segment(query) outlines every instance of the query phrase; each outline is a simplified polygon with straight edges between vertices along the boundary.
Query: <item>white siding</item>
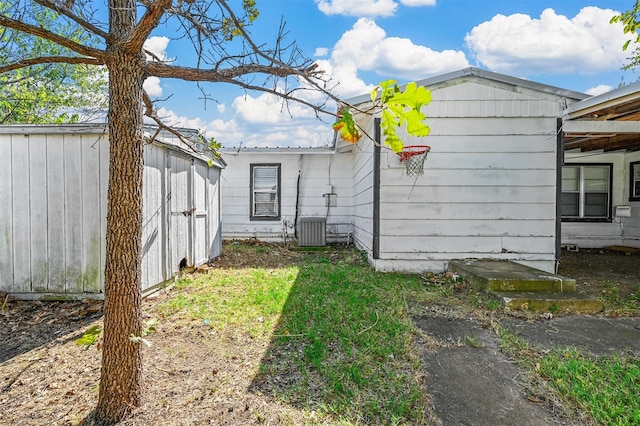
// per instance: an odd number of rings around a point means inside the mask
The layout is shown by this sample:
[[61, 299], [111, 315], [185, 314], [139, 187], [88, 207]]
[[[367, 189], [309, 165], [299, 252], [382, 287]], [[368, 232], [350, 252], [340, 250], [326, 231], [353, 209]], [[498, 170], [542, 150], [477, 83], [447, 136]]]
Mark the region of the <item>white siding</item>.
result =
[[[332, 151], [309, 153], [288, 153], [284, 150], [272, 149], [255, 152], [247, 150], [237, 153], [227, 152], [222, 156], [228, 166], [222, 171], [222, 236], [226, 239], [236, 239], [253, 238], [276, 241], [283, 241], [285, 231], [282, 224], [287, 223], [286, 230], [287, 238], [292, 238], [295, 233], [293, 223], [296, 216], [296, 199], [298, 199], [297, 217], [327, 217], [327, 240], [332, 241], [347, 241], [352, 231], [351, 206], [352, 197], [351, 176], [351, 154], [337, 154]], [[280, 200], [280, 219], [271, 221], [251, 221], [250, 216], [250, 165], [259, 163], [268, 164], [280, 164], [281, 181]], [[330, 184], [335, 204], [327, 208], [326, 201]], [[300, 174], [300, 182], [298, 194], [298, 178]]]
[[[640, 248], [640, 202], [629, 202], [630, 164], [634, 161], [640, 161], [640, 151], [626, 154], [622, 152], [612, 153], [590, 152], [576, 153], [566, 152], [565, 157], [565, 164], [578, 163], [609, 163], [613, 165], [612, 206], [621, 205], [630, 205], [632, 209], [632, 218], [615, 218], [610, 222], [562, 222], [562, 244], [572, 244], [586, 248], [599, 248], [616, 245], [620, 245]], [[614, 207], [612, 214], [616, 211]]]
[[209, 243], [208, 258], [213, 259], [219, 256], [222, 251], [222, 229], [221, 218], [220, 169], [218, 168], [208, 167], [207, 201], [208, 205], [208, 241]]
[[[477, 258], [507, 259], [552, 272], [555, 266], [556, 182], [556, 118], [561, 115], [562, 99], [548, 94], [472, 78], [468, 78], [431, 88], [433, 101], [425, 108], [432, 134], [425, 138], [402, 137], [406, 145], [430, 145], [432, 149], [425, 162], [424, 176], [405, 177], [404, 166], [392, 152], [383, 148], [381, 159], [380, 219], [380, 255], [373, 263], [378, 270], [400, 270], [417, 272], [427, 270], [443, 271], [450, 259]], [[370, 149], [361, 142], [358, 147], [363, 151]]]
[[[374, 153], [374, 144], [364, 136], [362, 140], [352, 149], [353, 187], [353, 207], [354, 241], [359, 248], [367, 252], [371, 260], [373, 255], [374, 199], [374, 161], [373, 157]], [[371, 131], [374, 127], [374, 119], [369, 116], [359, 116], [357, 119], [360, 126]], [[367, 134], [373, 137], [374, 133], [372, 132]]]
[[[0, 290], [25, 298], [48, 297], [102, 297], [104, 278], [109, 151], [108, 142], [102, 128], [58, 127], [23, 126], [0, 127], [0, 206], [0, 283]], [[148, 289], [170, 278], [173, 271], [168, 266], [168, 209], [166, 156], [174, 150], [166, 145], [150, 144], [145, 146], [143, 221], [142, 288]], [[194, 207], [193, 226], [188, 228], [197, 234], [192, 239], [198, 265], [220, 254], [219, 168], [209, 168], [202, 160], [195, 159], [197, 196], [193, 198]], [[177, 198], [189, 205], [191, 184], [182, 181], [172, 189]], [[192, 160], [185, 160], [190, 171]]]
[[144, 200], [143, 207], [142, 254], [142, 279], [145, 288], [151, 285], [162, 282], [167, 279], [166, 267], [165, 242], [167, 237], [166, 214], [166, 206], [163, 195], [164, 191], [163, 185], [165, 177], [165, 149], [156, 145], [146, 145], [144, 155], [145, 166], [143, 177], [143, 186]]
[[63, 293], [67, 294], [96, 293], [101, 292], [104, 249], [101, 236], [106, 221], [102, 211], [101, 199], [106, 197], [106, 187], [100, 177], [108, 165], [102, 146], [108, 143], [98, 134], [86, 134], [82, 135], [37, 133], [28, 135], [22, 134], [0, 134], [0, 163], [2, 186], [0, 190], [0, 199], [5, 207], [0, 218], [0, 227], [3, 237], [0, 246], [3, 259], [0, 263], [0, 289], [16, 294], [31, 293]]

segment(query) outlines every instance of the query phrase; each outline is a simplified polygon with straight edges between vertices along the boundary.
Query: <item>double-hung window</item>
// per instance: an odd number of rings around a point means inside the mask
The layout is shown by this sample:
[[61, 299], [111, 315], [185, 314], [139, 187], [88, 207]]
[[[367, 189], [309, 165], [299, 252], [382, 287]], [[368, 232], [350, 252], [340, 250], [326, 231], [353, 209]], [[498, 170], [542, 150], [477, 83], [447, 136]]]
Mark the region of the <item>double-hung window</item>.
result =
[[569, 221], [606, 221], [611, 219], [611, 186], [612, 164], [566, 164], [562, 169], [562, 188], [561, 209], [562, 219]]
[[630, 190], [629, 201], [640, 201], [640, 161], [630, 163]]
[[252, 164], [250, 167], [251, 178], [250, 176], [250, 198], [251, 220], [279, 220], [280, 214], [280, 164]]

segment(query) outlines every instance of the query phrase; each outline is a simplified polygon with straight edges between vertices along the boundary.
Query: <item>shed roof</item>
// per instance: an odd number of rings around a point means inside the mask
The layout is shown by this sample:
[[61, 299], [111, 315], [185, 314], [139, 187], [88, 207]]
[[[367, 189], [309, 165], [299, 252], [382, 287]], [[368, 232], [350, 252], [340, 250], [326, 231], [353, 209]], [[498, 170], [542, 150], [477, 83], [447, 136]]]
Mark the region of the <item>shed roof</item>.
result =
[[[177, 136], [166, 130], [162, 130], [158, 131], [158, 127], [151, 125], [144, 125], [144, 131], [145, 137], [149, 139], [153, 138], [152, 142], [160, 145], [169, 147], [185, 154], [191, 156], [207, 161], [211, 159], [210, 155], [206, 154], [205, 149], [206, 145], [203, 141], [199, 131], [194, 129], [180, 128], [174, 128], [186, 139], [194, 143], [188, 145], [181, 141]], [[76, 123], [72, 124], [18, 124], [0, 125], [0, 134], [86, 134], [95, 134], [93, 135], [107, 134], [108, 128], [105, 123]], [[219, 168], [223, 168], [227, 165], [221, 158], [213, 158], [213, 164]]]
[[619, 150], [636, 151], [640, 150], [640, 81], [600, 95], [591, 97], [568, 107], [565, 111], [563, 126], [566, 150], [594, 151], [592, 150], [614, 151]]

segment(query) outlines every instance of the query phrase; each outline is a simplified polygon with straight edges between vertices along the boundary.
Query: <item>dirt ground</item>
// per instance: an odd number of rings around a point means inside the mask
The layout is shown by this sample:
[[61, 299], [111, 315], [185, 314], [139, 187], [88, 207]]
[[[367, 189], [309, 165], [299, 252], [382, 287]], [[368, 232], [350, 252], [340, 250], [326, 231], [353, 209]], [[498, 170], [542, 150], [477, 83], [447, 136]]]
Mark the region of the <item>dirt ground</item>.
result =
[[[314, 415], [275, 399], [269, 392], [254, 384], [261, 362], [270, 341], [253, 338], [240, 330], [230, 328], [219, 333], [197, 321], [187, 322], [159, 321], [154, 332], [146, 338], [152, 345], [144, 348], [145, 403], [125, 425], [193, 425], [197, 424], [260, 425], [315, 423]], [[0, 425], [81, 425], [97, 402], [101, 354], [94, 346], [86, 350], [74, 343], [92, 325], [101, 323], [102, 301], [70, 302], [34, 302], [14, 301], [0, 294]], [[559, 273], [576, 278], [580, 291], [597, 295], [614, 288], [621, 292], [638, 292], [640, 288], [640, 253], [580, 250], [563, 254]], [[276, 266], [298, 261], [302, 255], [274, 245], [260, 252], [259, 257], [224, 256], [214, 262], [212, 267]], [[150, 318], [154, 315], [154, 307], [175, 294], [174, 289], [144, 300], [145, 317]]]
[[558, 274], [576, 279], [577, 288], [578, 292], [600, 297], [610, 298], [614, 297], [623, 298], [628, 298], [633, 294], [637, 295], [636, 302], [640, 297], [640, 250], [621, 247], [612, 247], [608, 249], [579, 249], [579, 252], [563, 250], [559, 265]]

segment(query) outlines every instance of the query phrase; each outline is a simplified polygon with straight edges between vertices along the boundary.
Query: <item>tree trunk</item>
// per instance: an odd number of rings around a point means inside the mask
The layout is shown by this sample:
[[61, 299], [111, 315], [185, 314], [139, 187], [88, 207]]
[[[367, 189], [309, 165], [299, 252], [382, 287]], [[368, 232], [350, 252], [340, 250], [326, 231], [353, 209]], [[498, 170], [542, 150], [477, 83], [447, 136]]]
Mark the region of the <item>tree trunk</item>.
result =
[[[105, 269], [104, 342], [98, 405], [93, 418], [103, 424], [115, 424], [126, 416], [136, 407], [141, 405], [142, 395], [142, 356], [141, 343], [130, 337], [142, 335], [141, 289], [142, 187], [143, 177], [143, 121], [141, 108], [143, 75], [143, 59], [140, 52], [134, 53], [124, 51], [119, 45], [108, 46], [113, 55], [107, 65], [109, 72], [109, 105], [108, 122], [110, 148], [109, 183], [107, 207], [106, 262]], [[114, 13], [125, 13], [119, 19], [120, 29], [135, 21], [135, 1], [125, 0], [119, 2], [113, 0], [109, 3], [123, 3]], [[124, 39], [128, 31], [119, 34], [113, 30], [115, 24], [113, 15], [111, 19], [112, 34], [116, 34], [120, 40]]]

